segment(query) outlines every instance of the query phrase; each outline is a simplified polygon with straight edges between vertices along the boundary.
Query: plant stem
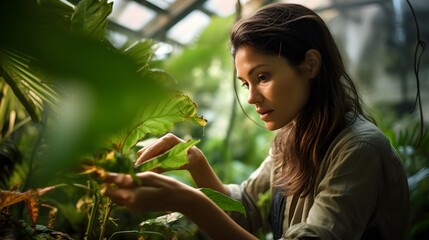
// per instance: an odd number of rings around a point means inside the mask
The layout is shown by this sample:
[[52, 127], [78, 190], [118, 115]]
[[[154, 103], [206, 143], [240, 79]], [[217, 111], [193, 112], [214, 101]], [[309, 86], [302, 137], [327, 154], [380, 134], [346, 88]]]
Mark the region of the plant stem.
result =
[[101, 224], [101, 229], [100, 231], [99, 240], [103, 240], [104, 238], [106, 227], [107, 219], [108, 221], [111, 212], [113, 208], [113, 204], [111, 200], [109, 198], [107, 201], [107, 205], [106, 203], [105, 208], [104, 214], [103, 221]]
[[91, 210], [90, 216], [85, 235], [85, 240], [91, 240], [91, 234], [90, 234], [93, 227], [95, 221], [97, 217], [97, 214], [100, 202], [101, 202], [101, 200], [97, 193], [94, 193], [94, 204]]

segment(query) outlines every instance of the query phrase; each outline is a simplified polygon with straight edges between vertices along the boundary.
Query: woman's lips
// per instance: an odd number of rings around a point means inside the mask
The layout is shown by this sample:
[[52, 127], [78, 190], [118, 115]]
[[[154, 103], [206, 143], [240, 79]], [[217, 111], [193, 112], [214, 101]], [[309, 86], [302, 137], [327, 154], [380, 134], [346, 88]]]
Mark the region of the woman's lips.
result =
[[259, 113], [260, 115], [260, 119], [264, 121], [266, 120], [273, 111], [274, 110], [270, 110], [268, 111], [264, 111]]

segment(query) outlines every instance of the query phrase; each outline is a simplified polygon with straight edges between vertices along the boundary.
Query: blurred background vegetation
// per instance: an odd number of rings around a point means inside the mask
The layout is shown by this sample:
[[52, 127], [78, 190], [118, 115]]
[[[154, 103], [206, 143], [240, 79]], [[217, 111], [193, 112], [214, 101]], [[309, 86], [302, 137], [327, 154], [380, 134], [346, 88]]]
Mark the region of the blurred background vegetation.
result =
[[[141, 35], [153, 25], [132, 30], [118, 27], [121, 12], [131, 3], [146, 6], [155, 1], [113, 1], [113, 13], [108, 2], [95, 0], [97, 8], [87, 16], [74, 17], [81, 20], [72, 23], [74, 8], [80, 1], [45, 0], [37, 1], [10, 1], [1, 2], [0, 75], [0, 121], [2, 126], [0, 152], [0, 189], [5, 190], [27, 190], [63, 182], [86, 184], [85, 178], [54, 179], [52, 174], [76, 169], [75, 158], [82, 152], [95, 151], [106, 137], [123, 126], [138, 107], [147, 102], [164, 88], [158, 84], [161, 79], [172, 78], [176, 83], [173, 87], [188, 94], [198, 107], [198, 113], [209, 121], [203, 128], [185, 122], [176, 125], [172, 132], [183, 138], [202, 139], [198, 145], [204, 152], [221, 179], [227, 183], [240, 183], [260, 164], [265, 157], [274, 134], [257, 125], [262, 125], [251, 106], [247, 106], [244, 94], [238, 89], [238, 96], [249, 119], [242, 111], [235, 96], [233, 84], [239, 84], [235, 80], [228, 42], [230, 28], [236, 18], [234, 2], [232, 13], [210, 15], [207, 24], [187, 42], [176, 40], [167, 30], [148, 36]], [[427, 51], [423, 52], [419, 70], [420, 86], [425, 128], [421, 136], [419, 108], [413, 110], [417, 89], [413, 66], [414, 53], [417, 42], [415, 22], [405, 1], [363, 1], [335, 0], [306, 3], [326, 20], [343, 52], [346, 63], [369, 109], [402, 157], [409, 179], [412, 207], [412, 239], [429, 239], [429, 136], [427, 131], [429, 115], [429, 80], [429, 56]], [[84, 189], [73, 187], [64, 187], [42, 196], [40, 202], [55, 206], [58, 210], [54, 227], [55, 231], [65, 233], [76, 239], [82, 239], [87, 226], [88, 208], [90, 201]], [[151, 57], [144, 54], [138, 59], [151, 58], [150, 67], [165, 70], [169, 77], [137, 74], [139, 60], [123, 53], [134, 41], [153, 39], [158, 49]], [[130, 231], [128, 236], [125, 232], [118, 239], [135, 239], [135, 231], [143, 220], [152, 218], [157, 214], [137, 214], [119, 209], [112, 213], [112, 219], [118, 219], [115, 224], [109, 223], [108, 236], [120, 231]], [[426, 43], [429, 39], [429, 1], [415, 0], [413, 4], [417, 14], [421, 37]], [[204, 238], [190, 222], [181, 222], [175, 230], [165, 224], [148, 229], [157, 232], [183, 234], [188, 231], [186, 238]], [[247, 15], [262, 5], [277, 1], [249, 1], [242, 1], [242, 14]], [[18, 204], [9, 210], [9, 215], [29, 223], [23, 204]], [[205, 1], [165, 1], [172, 8], [180, 3], [193, 2], [190, 7], [201, 9]], [[168, 173], [189, 184], [193, 184], [188, 174], [182, 171]], [[41, 207], [38, 222], [47, 226], [49, 210]], [[73, 105], [63, 106], [63, 96], [71, 97]], [[193, 32], [195, 25], [190, 24], [181, 35]], [[58, 149], [44, 156], [46, 147]], [[88, 28], [102, 31], [88, 31], [82, 37], [82, 29]], [[68, 109], [60, 115], [52, 115], [59, 109]], [[34, 11], [41, 5], [45, 7], [40, 11]], [[105, 19], [100, 22], [93, 19]]]

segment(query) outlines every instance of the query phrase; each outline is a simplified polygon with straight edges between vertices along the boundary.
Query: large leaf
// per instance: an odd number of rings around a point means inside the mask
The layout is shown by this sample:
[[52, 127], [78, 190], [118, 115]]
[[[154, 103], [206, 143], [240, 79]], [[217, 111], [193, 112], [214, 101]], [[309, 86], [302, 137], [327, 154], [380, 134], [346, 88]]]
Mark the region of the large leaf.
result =
[[[6, 2], [0, 0], [0, 30], [3, 34], [0, 40], [0, 48], [7, 46], [33, 57], [36, 61], [32, 63], [37, 65], [45, 74], [55, 79], [55, 84], [61, 88], [62, 92], [61, 97], [65, 103], [53, 120], [46, 132], [46, 142], [50, 147], [44, 159], [44, 166], [39, 176], [32, 174], [39, 181], [29, 181], [33, 188], [50, 184], [48, 181], [58, 180], [51, 174], [60, 174], [75, 166], [80, 158], [85, 154], [99, 148], [101, 142], [121, 129], [125, 129], [129, 126], [130, 120], [135, 118], [136, 110], [152, 101], [153, 97], [162, 95], [163, 88], [156, 83], [156, 79], [148, 77], [143, 78], [143, 74], [138, 72], [139, 66], [132, 58], [96, 38], [102, 35], [97, 33], [101, 28], [105, 30], [102, 23], [107, 20], [107, 10], [101, 10], [104, 16], [86, 14], [80, 15], [79, 11], [90, 11], [95, 5], [100, 4], [100, 9], [106, 9], [112, 7], [104, 1], [83, 0], [73, 19], [74, 23], [73, 32], [70, 32], [70, 26], [66, 24], [63, 26], [57, 22], [58, 16], [50, 11], [46, 11], [39, 5], [33, 4], [31, 9], [22, 6], [34, 1], [20, 0]], [[85, 24], [92, 21], [91, 26], [79, 24], [80, 19], [85, 19]], [[104, 18], [103, 21], [89, 19], [89, 17]]]
[[187, 120], [203, 127], [208, 122], [203, 118], [197, 116], [197, 109], [195, 103], [186, 95], [180, 92], [176, 92], [169, 97], [161, 99], [157, 102], [153, 102], [145, 106], [139, 118], [133, 126], [135, 127], [129, 131], [128, 131], [122, 146], [122, 152], [127, 152], [139, 141], [144, 138], [147, 134], [160, 135], [170, 131], [176, 123]]
[[247, 215], [243, 206], [240, 202], [225, 195], [209, 188], [202, 188], [199, 190], [203, 193], [222, 209], [225, 211], [237, 211], [245, 215]]
[[179, 143], [172, 148], [168, 151], [161, 155], [143, 163], [135, 167], [137, 171], [143, 172], [152, 170], [156, 168], [162, 168], [167, 170], [172, 169], [176, 169], [188, 163], [187, 157], [187, 153], [190, 148], [195, 145], [200, 141], [198, 140], [190, 140], [187, 142]]
[[107, 23], [107, 19], [108, 15], [112, 12], [112, 8], [113, 2], [107, 4], [107, 0], [81, 0], [76, 6], [75, 12], [73, 14], [71, 20], [71, 31], [79, 34], [83, 34], [97, 40], [104, 40], [106, 36]]
[[[31, 25], [25, 24], [21, 25], [23, 22], [28, 21], [35, 25], [36, 23], [43, 27], [49, 28], [49, 24], [56, 25], [64, 25], [67, 21], [67, 16], [70, 16], [74, 6], [64, 1], [53, 0], [29, 1], [16, 0], [18, 1], [4, 1], [4, 5], [0, 6], [2, 19], [0, 21], [7, 24], [1, 25], [2, 38], [0, 41], [0, 74], [10, 87], [33, 121], [38, 122], [41, 120], [41, 113], [44, 108], [45, 102], [54, 109], [57, 107], [58, 97], [51, 87], [46, 83], [46, 79], [39, 71], [34, 69], [32, 65], [36, 62], [34, 56], [28, 53], [27, 49], [33, 39], [28, 35]], [[25, 42], [24, 49], [18, 46], [20, 41]], [[43, 19], [47, 14], [53, 18]], [[37, 31], [34, 27], [32, 30]], [[32, 15], [26, 14], [30, 12]], [[27, 35], [26, 37], [21, 35]]]

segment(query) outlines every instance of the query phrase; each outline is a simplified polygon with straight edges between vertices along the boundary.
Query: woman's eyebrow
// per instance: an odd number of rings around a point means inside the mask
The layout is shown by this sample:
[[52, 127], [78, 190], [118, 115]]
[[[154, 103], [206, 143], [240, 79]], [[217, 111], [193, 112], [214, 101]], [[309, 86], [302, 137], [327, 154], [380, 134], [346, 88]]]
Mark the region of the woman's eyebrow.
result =
[[[252, 75], [255, 70], [261, 67], [269, 66], [269, 64], [259, 64], [253, 67], [248, 71], [247, 76], [248, 76]], [[242, 77], [238, 76], [237, 77], [238, 79], [243, 80]]]

